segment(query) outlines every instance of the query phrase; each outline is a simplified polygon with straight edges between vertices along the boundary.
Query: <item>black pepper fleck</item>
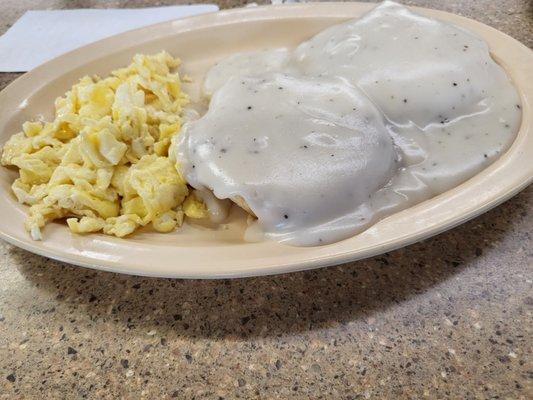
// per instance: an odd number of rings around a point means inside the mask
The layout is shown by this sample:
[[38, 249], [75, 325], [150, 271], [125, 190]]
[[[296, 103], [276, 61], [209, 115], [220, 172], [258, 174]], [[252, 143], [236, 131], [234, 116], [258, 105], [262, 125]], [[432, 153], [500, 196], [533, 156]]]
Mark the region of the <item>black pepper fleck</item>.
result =
[[252, 106], [248, 106], [247, 109], [247, 110], [251, 110], [252, 108]]
[[9, 375], [6, 378], [7, 380], [11, 382], [15, 382], [16, 378], [14, 374], [13, 373]]
[[67, 354], [71, 355], [76, 354], [77, 354], [77, 350], [73, 349], [75, 348], [69, 347], [67, 349]]
[[452, 84], [455, 88], [458, 84], [456, 82], [453, 82]]
[[122, 359], [120, 362], [123, 368], [127, 369], [129, 366], [129, 360], [125, 359]]
[[405, 97], [403, 100], [404, 103], [407, 103], [408, 101]]
[[287, 214], [284, 214], [284, 218], [287, 219], [289, 218]]

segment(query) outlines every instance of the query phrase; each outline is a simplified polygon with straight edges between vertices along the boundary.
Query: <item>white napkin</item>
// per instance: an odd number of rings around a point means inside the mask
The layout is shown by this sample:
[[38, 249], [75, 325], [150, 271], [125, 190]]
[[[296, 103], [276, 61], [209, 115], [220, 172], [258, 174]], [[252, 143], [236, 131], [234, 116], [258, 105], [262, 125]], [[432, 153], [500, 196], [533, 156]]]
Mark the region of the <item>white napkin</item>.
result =
[[11, 72], [28, 71], [42, 63], [78, 47], [121, 32], [164, 21], [218, 10], [218, 5], [191, 5], [133, 9], [89, 9], [42, 11], [27, 11], [0, 39], [0, 72]]

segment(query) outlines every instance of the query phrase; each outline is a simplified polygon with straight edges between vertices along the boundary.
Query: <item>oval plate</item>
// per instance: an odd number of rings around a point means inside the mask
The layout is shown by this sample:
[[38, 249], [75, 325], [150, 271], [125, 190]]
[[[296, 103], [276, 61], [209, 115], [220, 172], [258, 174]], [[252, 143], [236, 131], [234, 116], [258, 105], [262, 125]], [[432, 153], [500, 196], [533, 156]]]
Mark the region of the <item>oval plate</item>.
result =
[[[2, 200], [0, 211], [0, 236], [12, 244], [38, 254], [77, 265], [115, 272], [161, 277], [198, 278], [239, 277], [280, 273], [321, 267], [360, 259], [395, 249], [429, 237], [471, 219], [509, 198], [528, 185], [533, 177], [533, 137], [532, 128], [533, 72], [533, 51], [505, 34], [478, 22], [452, 14], [428, 9], [417, 9], [421, 14], [451, 22], [471, 30], [488, 42], [493, 56], [510, 74], [521, 95], [523, 106], [522, 126], [512, 147], [491, 166], [463, 184], [439, 196], [384, 219], [360, 235], [331, 245], [302, 248], [285, 246], [273, 242], [247, 243], [242, 240], [245, 217], [235, 209], [227, 226], [218, 228], [187, 225], [171, 234], [143, 231], [126, 240], [98, 234], [84, 236], [71, 234], [64, 223], [52, 223], [44, 229], [44, 241], [32, 241], [23, 227], [26, 209], [17, 203], [9, 187], [17, 173], [0, 167], [0, 193]], [[44, 64], [16, 80], [0, 94], [0, 143], [4, 143], [11, 135], [20, 130], [21, 123], [37, 116], [52, 117], [53, 101], [85, 74], [105, 75], [115, 68], [127, 65], [135, 53], [150, 53], [166, 50], [184, 61], [182, 71], [190, 75], [195, 83], [185, 87], [195, 98], [198, 94], [198, 87], [206, 71], [215, 61], [235, 52], [283, 46], [293, 46], [329, 26], [360, 16], [374, 5], [357, 3], [316, 3], [236, 9], [163, 23], [121, 34], [78, 49]]]

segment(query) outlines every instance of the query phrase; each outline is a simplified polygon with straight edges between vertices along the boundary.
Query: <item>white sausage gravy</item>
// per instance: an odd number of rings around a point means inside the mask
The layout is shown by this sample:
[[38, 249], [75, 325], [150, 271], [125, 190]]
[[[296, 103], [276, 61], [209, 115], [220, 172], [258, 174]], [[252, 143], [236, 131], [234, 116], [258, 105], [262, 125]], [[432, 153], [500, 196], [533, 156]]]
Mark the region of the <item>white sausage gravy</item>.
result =
[[261, 231], [267, 238], [294, 245], [306, 246], [332, 243], [352, 236], [384, 217], [457, 186], [486, 167], [511, 145], [521, 122], [521, 107], [518, 94], [502, 69], [491, 58], [487, 44], [472, 34], [458, 27], [418, 15], [393, 2], [385, 2], [361, 18], [328, 28], [292, 50], [285, 49], [237, 54], [217, 64], [209, 71], [204, 84], [206, 94], [212, 96], [207, 113], [197, 120], [187, 123], [175, 144], [175, 151], [186, 180], [197, 189], [210, 189], [218, 199], [242, 198], [258, 219], [250, 232]]

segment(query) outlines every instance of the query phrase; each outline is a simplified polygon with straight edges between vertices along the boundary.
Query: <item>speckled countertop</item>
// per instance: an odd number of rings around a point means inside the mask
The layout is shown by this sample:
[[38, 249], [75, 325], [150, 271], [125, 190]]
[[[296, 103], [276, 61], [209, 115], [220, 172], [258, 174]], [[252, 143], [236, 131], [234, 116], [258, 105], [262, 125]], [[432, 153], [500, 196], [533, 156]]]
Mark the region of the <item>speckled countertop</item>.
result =
[[[503, 205], [470, 222], [434, 238], [379, 257], [317, 271], [251, 279], [216, 281], [187, 281], [131, 277], [83, 269], [36, 256], [0, 241], [0, 399], [142, 399], [322, 398], [327, 399], [524, 399], [533, 397], [532, 333], [533, 281], [532, 233], [533, 190], [532, 186]], [[407, 2], [443, 9], [479, 19], [533, 46], [533, 11], [528, 0], [422, 1]], [[0, 32], [4, 31], [27, 9], [147, 5], [173, 3], [177, 1], [123, 1], [3, 0], [0, 5]], [[18, 75], [0, 74], [0, 89]], [[242, 5], [242, 1], [220, 1], [222, 7]]]

